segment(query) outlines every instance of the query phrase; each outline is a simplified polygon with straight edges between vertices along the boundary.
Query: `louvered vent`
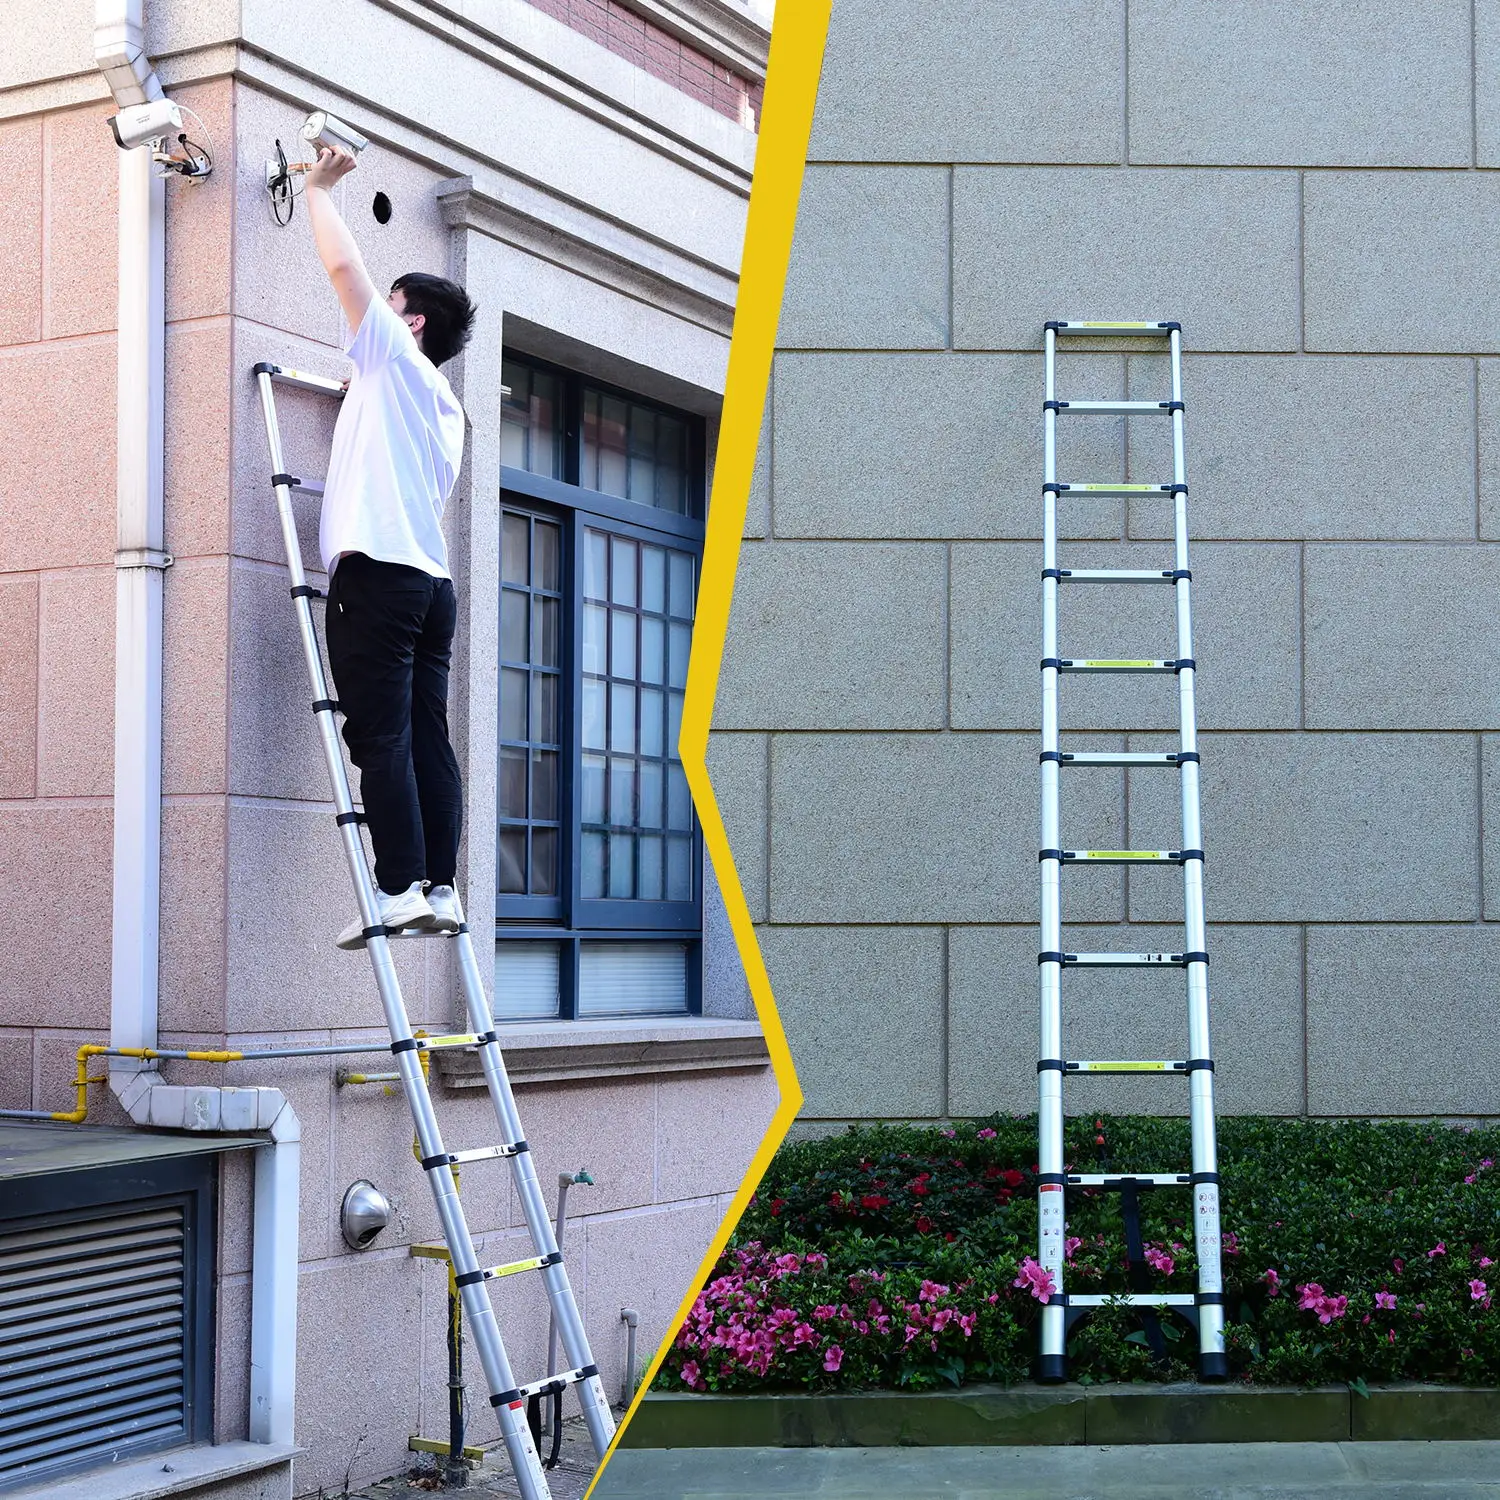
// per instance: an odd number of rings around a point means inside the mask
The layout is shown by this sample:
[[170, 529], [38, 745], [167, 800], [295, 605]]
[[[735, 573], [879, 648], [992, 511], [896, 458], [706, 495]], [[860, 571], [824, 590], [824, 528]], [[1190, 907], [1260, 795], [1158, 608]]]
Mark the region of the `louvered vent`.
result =
[[0, 1232], [0, 1488], [34, 1481], [38, 1475], [186, 1439], [189, 1396], [185, 1357], [189, 1278], [185, 1208], [180, 1201], [145, 1207], [97, 1208], [14, 1223]]

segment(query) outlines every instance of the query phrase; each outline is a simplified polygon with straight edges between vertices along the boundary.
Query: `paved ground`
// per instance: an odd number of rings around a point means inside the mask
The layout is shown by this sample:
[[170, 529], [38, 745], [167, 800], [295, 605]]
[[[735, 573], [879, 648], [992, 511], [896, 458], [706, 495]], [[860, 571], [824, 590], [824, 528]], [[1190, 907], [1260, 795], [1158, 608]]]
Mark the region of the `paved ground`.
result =
[[[429, 1494], [465, 1495], [480, 1500], [519, 1500], [519, 1494], [503, 1444], [498, 1442], [484, 1445], [488, 1453], [481, 1467], [471, 1471], [468, 1485], [460, 1490], [444, 1486], [437, 1477], [436, 1459], [415, 1455], [413, 1472], [351, 1493], [348, 1500], [413, 1500]], [[581, 1500], [595, 1471], [595, 1456], [581, 1417], [577, 1417], [563, 1424], [563, 1443], [558, 1466], [548, 1474], [552, 1500]], [[543, 1439], [543, 1458], [550, 1450], [550, 1438]]]
[[1355, 1500], [1500, 1500], [1500, 1442], [1184, 1445], [1097, 1447], [806, 1449], [620, 1450], [612, 1459], [591, 1500], [927, 1500]]

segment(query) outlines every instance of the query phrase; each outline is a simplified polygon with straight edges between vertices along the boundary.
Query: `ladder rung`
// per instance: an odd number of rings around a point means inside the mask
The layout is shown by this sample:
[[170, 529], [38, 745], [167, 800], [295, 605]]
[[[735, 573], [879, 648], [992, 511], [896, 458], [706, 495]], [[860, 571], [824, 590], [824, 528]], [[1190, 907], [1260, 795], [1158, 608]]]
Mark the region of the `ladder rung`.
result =
[[1116, 1188], [1128, 1185], [1157, 1186], [1178, 1186], [1191, 1185], [1191, 1175], [1187, 1173], [1139, 1173], [1105, 1174], [1066, 1174], [1066, 1183], [1070, 1186]]
[[1196, 1305], [1196, 1295], [1192, 1293], [1065, 1293], [1066, 1305], [1078, 1307], [1097, 1307], [1113, 1304], [1137, 1307], [1190, 1307]]
[[525, 1399], [535, 1395], [545, 1395], [565, 1389], [597, 1374], [597, 1366], [588, 1366], [582, 1368], [561, 1372], [537, 1381], [518, 1386], [516, 1390], [520, 1398]]
[[1181, 324], [1174, 320], [1167, 321], [1151, 320], [1049, 320], [1045, 326], [1061, 335], [1106, 336], [1128, 335], [1164, 337], [1174, 330], [1180, 330]]
[[1174, 582], [1179, 575], [1173, 570], [1083, 569], [1058, 569], [1057, 573], [1059, 581], [1078, 582], [1142, 583]]
[[1187, 1060], [1102, 1060], [1074, 1061], [1064, 1061], [1064, 1072], [1119, 1073], [1187, 1073], [1188, 1067]]
[[1186, 955], [1182, 953], [1152, 953], [1104, 952], [1100, 953], [1064, 953], [1063, 958], [1063, 967], [1181, 967], [1186, 965]]
[[476, 1046], [487, 1040], [477, 1034], [471, 1033], [445, 1034], [415, 1037], [418, 1050], [431, 1050]]
[[261, 362], [252, 367], [255, 375], [268, 374], [274, 382], [339, 397], [346, 395], [346, 387], [341, 381], [277, 365], [271, 362]]
[[[540, 1270], [562, 1261], [561, 1253], [552, 1255], [531, 1257], [493, 1267], [482, 1268], [470, 1275], [471, 1282], [492, 1280], [530, 1271]], [[461, 1285], [465, 1284], [465, 1278], [459, 1277], [457, 1282]]]
[[447, 1165], [458, 1165], [485, 1160], [506, 1159], [517, 1155], [527, 1148], [524, 1142], [519, 1145], [496, 1145], [444, 1153], [442, 1158]]
[[1175, 659], [1083, 659], [1059, 658], [1058, 671], [1068, 673], [1175, 673], [1179, 662]]
[[1175, 487], [1169, 483], [1074, 482], [1058, 484], [1057, 488], [1061, 494], [1084, 494], [1100, 497], [1127, 497], [1151, 495], [1171, 495]]
[[1082, 401], [1056, 401], [1047, 408], [1061, 415], [1097, 415], [1102, 416], [1167, 415], [1173, 411], [1182, 409], [1182, 403], [1168, 401], [1086, 400]]
[[1098, 864], [1118, 863], [1122, 864], [1155, 862], [1182, 864], [1195, 851], [1169, 850], [1088, 850], [1066, 849], [1060, 851], [1064, 863], [1072, 862]]
[[1062, 752], [1060, 763], [1064, 765], [1131, 767], [1162, 766], [1179, 767], [1182, 763], [1177, 752]]

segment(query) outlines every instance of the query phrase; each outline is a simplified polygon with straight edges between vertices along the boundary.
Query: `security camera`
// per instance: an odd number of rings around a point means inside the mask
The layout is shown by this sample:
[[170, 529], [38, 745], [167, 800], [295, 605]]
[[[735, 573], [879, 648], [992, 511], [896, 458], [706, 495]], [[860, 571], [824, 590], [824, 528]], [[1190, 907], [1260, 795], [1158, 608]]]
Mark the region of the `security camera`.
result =
[[184, 128], [183, 114], [178, 104], [166, 98], [128, 107], [108, 120], [118, 146], [122, 149], [132, 149], [167, 136], [180, 134]]
[[315, 111], [309, 115], [300, 132], [303, 139], [312, 144], [332, 148], [341, 148], [357, 156], [368, 146], [368, 140], [351, 127], [324, 111]]

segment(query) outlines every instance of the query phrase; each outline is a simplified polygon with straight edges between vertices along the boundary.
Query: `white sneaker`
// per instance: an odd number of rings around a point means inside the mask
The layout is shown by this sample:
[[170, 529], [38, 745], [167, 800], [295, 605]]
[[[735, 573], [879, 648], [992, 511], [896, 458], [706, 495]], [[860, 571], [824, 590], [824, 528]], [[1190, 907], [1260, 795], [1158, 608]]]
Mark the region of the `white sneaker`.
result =
[[460, 904], [455, 889], [447, 885], [434, 885], [428, 887], [426, 895], [435, 917], [432, 930], [448, 934], [457, 933], [463, 920]]
[[[395, 895], [378, 892], [382, 926], [394, 931], [411, 928], [427, 931], [439, 931], [438, 918], [423, 893], [421, 882], [415, 882], [406, 890]], [[357, 920], [340, 934], [336, 944], [340, 949], [354, 950], [366, 947], [363, 922]]]

